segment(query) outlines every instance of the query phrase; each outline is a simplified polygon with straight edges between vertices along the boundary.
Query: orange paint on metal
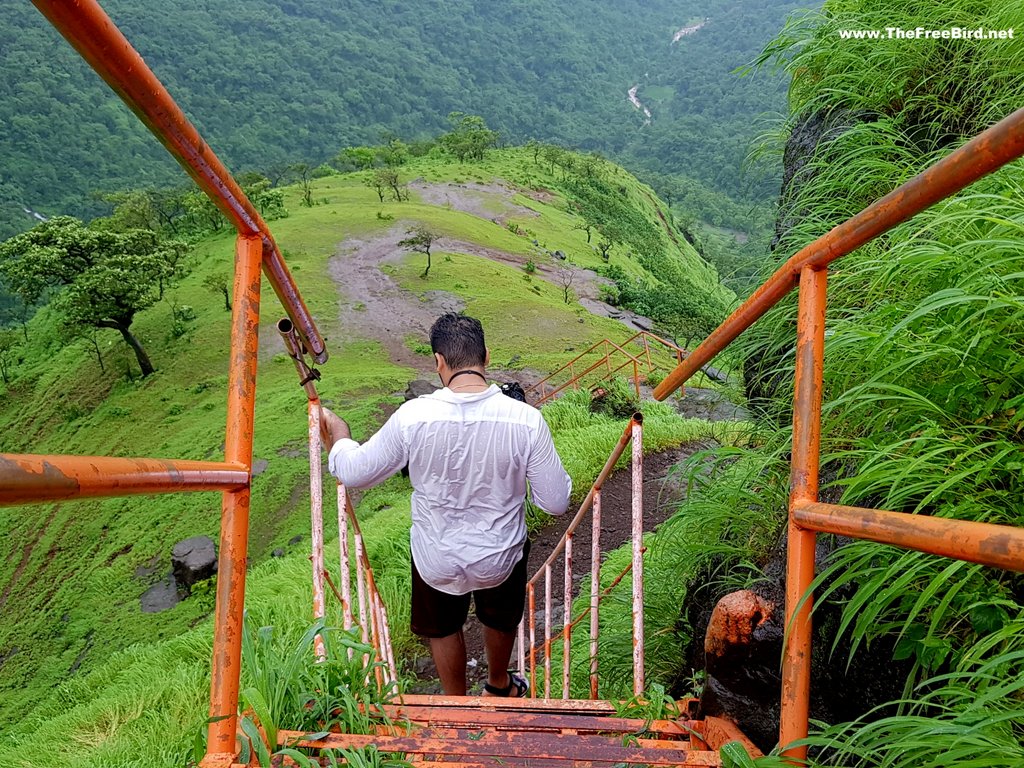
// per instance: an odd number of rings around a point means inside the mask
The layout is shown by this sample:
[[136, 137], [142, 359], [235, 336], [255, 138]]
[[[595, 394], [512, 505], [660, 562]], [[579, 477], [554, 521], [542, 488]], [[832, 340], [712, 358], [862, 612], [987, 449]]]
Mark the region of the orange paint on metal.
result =
[[770, 618], [775, 609], [774, 603], [764, 599], [749, 590], [741, 590], [728, 594], [719, 600], [714, 608], [707, 627], [704, 645], [706, 657], [724, 657], [731, 646], [745, 646], [750, 644], [754, 630]]
[[[321, 406], [314, 390], [313, 397], [308, 400], [308, 431], [309, 477], [311, 500], [311, 546], [312, 578], [312, 604], [314, 620], [323, 619], [326, 613], [324, 585], [324, 552], [322, 468], [320, 427]], [[326, 658], [326, 651], [323, 637], [318, 633], [314, 639], [314, 653], [317, 660], [323, 662]]]
[[597, 699], [599, 684], [598, 673], [599, 669], [598, 658], [600, 583], [600, 546], [601, 520], [602, 516], [600, 486], [593, 493], [593, 507], [591, 561], [590, 622], [590, 660], [589, 671], [591, 699]]
[[[573, 543], [574, 537], [569, 533], [566, 537], [563, 577], [563, 625], [567, 623], [572, 614], [573, 572]], [[570, 694], [571, 664], [571, 649], [572, 627], [563, 628], [563, 671], [562, 698], [569, 698]]]
[[0, 454], [0, 506], [91, 497], [102, 497], [189, 491], [234, 490], [246, 487], [249, 481], [248, 465], [238, 462], [215, 462], [160, 459], [17, 454]]
[[[250, 499], [250, 489], [246, 487], [237, 491], [225, 492], [223, 498], [215, 615], [211, 687], [210, 722], [207, 753], [214, 763], [219, 755], [234, 753], [239, 687], [243, 614]], [[228, 414], [225, 447], [225, 460], [250, 466], [252, 460], [258, 343], [260, 292], [260, 268], [263, 250], [259, 238], [239, 236], [236, 247], [228, 394]]]
[[459, 739], [410, 736], [387, 736], [332, 733], [318, 739], [306, 739], [301, 732], [281, 731], [278, 742], [298, 747], [320, 749], [359, 748], [375, 745], [380, 752], [401, 752], [419, 755], [497, 757], [513, 757], [521, 759], [563, 761], [585, 761], [653, 765], [692, 765], [717, 766], [722, 764], [717, 753], [690, 751], [683, 742], [676, 742], [663, 748], [647, 748], [622, 745], [620, 738], [589, 735], [567, 735], [547, 733], [522, 734], [508, 731], [483, 731], [478, 733], [464, 732]]
[[808, 266], [821, 268], [850, 253], [877, 236], [1024, 154], [1024, 107], [1014, 112], [862, 211], [797, 252], [784, 264], [691, 353], [654, 391], [654, 397], [662, 401], [684, 383], [771, 308], [796, 285], [802, 270]]
[[409, 721], [431, 727], [485, 727], [507, 730], [560, 732], [568, 729], [583, 733], [647, 733], [684, 739], [689, 739], [691, 721], [659, 720], [648, 720], [589, 714], [573, 714], [542, 712], [519, 712], [513, 720], [507, 711], [482, 710], [474, 708], [386, 705], [379, 711], [393, 721]]
[[811, 502], [807, 501], [794, 505], [794, 514], [798, 524], [811, 530], [859, 538], [1024, 573], [1024, 529], [1017, 527], [896, 512]]
[[[607, 339], [597, 342], [545, 378], [526, 388], [525, 392], [528, 396], [539, 392], [539, 397], [534, 404], [538, 406], [568, 387], [579, 390], [579, 381], [584, 376], [604, 365], [609, 375], [618, 371], [631, 363], [634, 365], [635, 378], [638, 378], [638, 367], [643, 361], [625, 350], [626, 346], [638, 340], [642, 341], [647, 362], [648, 373], [658, 368], [652, 361], [649, 342], [653, 341], [669, 350], [678, 361], [687, 353], [676, 345], [650, 332], [642, 331], [635, 334], [620, 345], [611, 342]], [[575, 363], [599, 348], [604, 348], [604, 355], [583, 372], [577, 375], [574, 370]], [[626, 357], [626, 361], [612, 371], [609, 357], [613, 354], [608, 348], [609, 344]], [[565, 371], [569, 371], [570, 379], [553, 390], [549, 390], [550, 382]]]
[[280, 252], [261, 216], [212, 150], [206, 143], [149, 67], [95, 0], [33, 0], [34, 4], [159, 140], [231, 222], [240, 235], [259, 238], [265, 251], [264, 270], [279, 299], [307, 342], [313, 357], [319, 362], [327, 361], [327, 352], [323, 340], [297, 289]]
[[611, 702], [598, 700], [576, 699], [563, 700], [557, 699], [531, 699], [470, 696], [452, 696], [421, 694], [402, 694], [395, 700], [400, 704], [412, 706], [471, 708], [482, 711], [499, 711], [512, 710], [528, 712], [562, 712], [566, 713], [581, 712], [614, 714], [615, 708]]
[[813, 603], [810, 588], [814, 578], [815, 533], [800, 527], [796, 521], [793, 508], [796, 503], [808, 500], [817, 501], [827, 276], [826, 269], [817, 270], [808, 266], [801, 272], [798, 311], [791, 473], [786, 586], [786, 637], [783, 655], [780, 724], [780, 743], [784, 748], [783, 755], [798, 760], [806, 759], [806, 747], [786, 748], [792, 743], [807, 736], [809, 709], [812, 634], [811, 615]]
[[746, 737], [734, 722], [726, 718], [710, 716], [704, 718], [701, 736], [710, 748], [717, 751], [730, 742], [739, 742], [753, 758], [762, 757], [763, 753]]

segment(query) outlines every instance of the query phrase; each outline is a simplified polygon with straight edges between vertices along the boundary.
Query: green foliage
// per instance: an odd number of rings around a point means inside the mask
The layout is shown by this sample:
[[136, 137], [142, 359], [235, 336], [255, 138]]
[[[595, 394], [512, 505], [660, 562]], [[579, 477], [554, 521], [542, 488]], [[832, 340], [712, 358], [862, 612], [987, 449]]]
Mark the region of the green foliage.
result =
[[483, 118], [477, 115], [468, 115], [461, 112], [453, 112], [448, 115], [448, 121], [452, 127], [451, 131], [440, 136], [439, 143], [445, 150], [461, 162], [471, 162], [483, 160], [485, 152], [490, 148], [497, 145], [498, 139], [498, 133], [488, 128]]
[[423, 224], [407, 229], [407, 237], [399, 241], [398, 245], [412, 252], [423, 253], [426, 257], [426, 266], [421, 277], [426, 278], [431, 267], [431, 249], [436, 240], [439, 239], [439, 235]]
[[163, 295], [165, 287], [186, 273], [184, 259], [188, 247], [180, 241], [162, 241], [152, 230], [131, 230], [116, 233], [110, 229], [88, 228], [72, 217], [57, 217], [0, 244], [0, 274], [6, 284], [28, 304], [33, 304], [46, 294], [54, 291], [53, 307], [68, 327], [110, 328], [119, 331], [137, 356], [143, 377], [155, 370], [146, 353], [130, 329], [136, 314], [156, 303]]

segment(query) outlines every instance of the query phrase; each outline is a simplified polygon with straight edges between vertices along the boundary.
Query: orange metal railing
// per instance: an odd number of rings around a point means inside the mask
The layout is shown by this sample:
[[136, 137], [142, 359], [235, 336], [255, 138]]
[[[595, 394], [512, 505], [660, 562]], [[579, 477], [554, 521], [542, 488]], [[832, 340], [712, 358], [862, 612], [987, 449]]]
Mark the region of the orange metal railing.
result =
[[[632, 572], [633, 655], [634, 693], [640, 694], [644, 687], [643, 543], [643, 491], [642, 414], [635, 412], [558, 544], [527, 583], [527, 615], [519, 625], [517, 645], [519, 673], [530, 677], [530, 696], [537, 696], [538, 649], [542, 655], [544, 698], [551, 698], [553, 645], [552, 624], [552, 569], [560, 556], [563, 561], [563, 626], [560, 634], [562, 642], [562, 698], [570, 698], [572, 630], [585, 616], [590, 615], [589, 655], [590, 699], [598, 698], [598, 650], [599, 628], [598, 615], [600, 602], [628, 573]], [[601, 489], [630, 443], [632, 447], [631, 460], [632, 497], [632, 561], [603, 592], [600, 587], [601, 545]], [[573, 586], [573, 547], [575, 534], [585, 519], [588, 512], [592, 512], [590, 595], [590, 605], [574, 619], [572, 618]], [[537, 642], [536, 592], [543, 581], [544, 625], [542, 643]]]
[[[684, 359], [687, 353], [673, 343], [645, 330], [635, 334], [620, 345], [606, 338], [597, 342], [545, 378], [526, 388], [525, 392], [530, 402], [537, 408], [568, 388], [579, 389], [582, 382], [587, 381], [583, 386], [590, 386], [609, 379], [624, 369], [629, 369], [637, 396], [640, 397], [641, 371], [649, 374], [659, 370], [667, 372]], [[626, 349], [631, 345], [641, 347], [635, 355]], [[598, 352], [602, 353], [593, 361], [583, 361], [588, 357]], [[568, 379], [557, 384], [567, 373]], [[652, 357], [652, 347], [656, 353]], [[667, 350], [669, 357], [664, 356]]]
[[878, 201], [793, 255], [654, 390], [655, 399], [664, 400], [795, 287], [799, 286], [786, 597], [787, 635], [783, 662], [780, 742], [789, 758], [804, 760], [807, 748], [790, 746], [808, 734], [811, 657], [811, 586], [814, 576], [814, 555], [816, 532], [839, 534], [1024, 572], [1024, 528], [936, 518], [893, 512], [819, 503], [818, 484], [827, 274], [828, 265], [941, 199], [952, 195], [983, 176], [1024, 155], [1024, 109], [1016, 111]]
[[[321, 403], [314, 383], [320, 376], [305, 360], [306, 352], [290, 320], [285, 318], [277, 324], [288, 353], [294, 363], [308, 402], [308, 436], [310, 471], [312, 562], [312, 593], [314, 618], [324, 618], [326, 614], [325, 597], [325, 580], [330, 584], [341, 605], [343, 629], [350, 630], [358, 623], [362, 641], [371, 645], [375, 652], [375, 673], [381, 686], [397, 682], [397, 670], [390, 637], [390, 629], [385, 606], [377, 588], [360, 527], [345, 485], [337, 483], [337, 517], [339, 536], [339, 589], [334, 586], [324, 562], [324, 542], [321, 419]], [[358, 615], [353, 610], [351, 587], [351, 572], [354, 563], [356, 575]], [[318, 659], [326, 656], [323, 639], [317, 636], [313, 648]]]
[[228, 389], [228, 409], [224, 462], [200, 462], [163, 459], [61, 456], [0, 455], [0, 505], [144, 493], [215, 490], [223, 492], [211, 684], [210, 725], [205, 766], [229, 766], [236, 755], [237, 714], [249, 512], [262, 269], [316, 362], [327, 360], [325, 344], [266, 225], [245, 194], [143, 60], [95, 0], [34, 0], [35, 5], [165, 146], [237, 229]]

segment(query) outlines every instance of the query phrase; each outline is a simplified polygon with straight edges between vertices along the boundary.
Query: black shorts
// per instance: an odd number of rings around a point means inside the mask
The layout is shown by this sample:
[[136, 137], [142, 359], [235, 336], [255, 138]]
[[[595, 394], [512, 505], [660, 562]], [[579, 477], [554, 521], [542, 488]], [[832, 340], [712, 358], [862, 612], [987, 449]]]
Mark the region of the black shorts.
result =
[[441, 638], [457, 633], [462, 629], [467, 619], [471, 598], [475, 604], [476, 617], [487, 627], [506, 632], [515, 631], [523, 617], [527, 576], [527, 564], [531, 542], [527, 539], [524, 545], [523, 555], [507, 579], [501, 584], [495, 587], [477, 590], [463, 595], [452, 595], [436, 589], [424, 582], [417, 569], [414, 561], [411, 562], [412, 582], [412, 593], [411, 628], [413, 633], [425, 638]]

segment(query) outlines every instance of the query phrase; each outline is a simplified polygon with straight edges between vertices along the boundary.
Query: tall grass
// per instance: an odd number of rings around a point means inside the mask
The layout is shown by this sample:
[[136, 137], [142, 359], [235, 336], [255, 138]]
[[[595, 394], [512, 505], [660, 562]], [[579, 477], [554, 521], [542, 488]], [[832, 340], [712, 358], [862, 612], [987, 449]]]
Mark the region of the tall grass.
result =
[[[822, 443], [826, 495], [843, 503], [937, 516], [1022, 525], [1024, 519], [1024, 168], [1018, 161], [887, 233], [831, 268], [826, 332], [825, 397]], [[984, 41], [848, 41], [839, 39], [838, 29], [1024, 27], [1024, 4], [964, 1], [904, 4], [846, 0], [794, 19], [767, 49], [760, 63], [773, 62], [792, 73], [791, 117], [781, 134], [809, 115], [826, 115], [834, 126], [781, 202], [783, 218], [793, 225], [782, 235], [776, 255], [781, 260], [1024, 103], [1024, 47]], [[868, 647], [893, 647], [895, 657], [915, 662], [902, 701], [848, 724], [820, 724], [811, 741], [814, 766], [1019, 765], [1023, 718], [1019, 683], [1024, 582], [1014, 574], [860, 541], [837, 550], [816, 583], [820, 596], [842, 605], [835, 648], [852, 649], [832, 664], [851, 664]], [[758, 355], [760, 376], [776, 383], [768, 417], [779, 426], [758, 453], [748, 453], [724, 476], [692, 494], [678, 515], [680, 552], [708, 558], [716, 552], [742, 569], [721, 591], [747, 581], [750, 566], [764, 566], [775, 533], [784, 523], [796, 298], [791, 297], [761, 321], [745, 341], [747, 353]], [[716, 509], [715, 499], [735, 499], [739, 531], [753, 531], [751, 539], [703, 516]], [[678, 617], [660, 628], [680, 633]], [[664, 593], [679, 596], [680, 587], [668, 583]]]

